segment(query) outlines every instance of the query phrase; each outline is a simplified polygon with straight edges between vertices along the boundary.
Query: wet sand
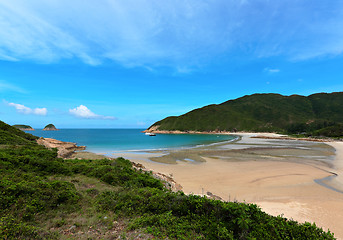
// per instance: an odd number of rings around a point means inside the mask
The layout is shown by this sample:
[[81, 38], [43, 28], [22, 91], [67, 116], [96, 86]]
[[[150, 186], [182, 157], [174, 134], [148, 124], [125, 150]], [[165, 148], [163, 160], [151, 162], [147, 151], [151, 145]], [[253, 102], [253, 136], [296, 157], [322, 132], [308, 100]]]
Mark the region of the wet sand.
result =
[[[325, 230], [330, 229], [338, 239], [343, 239], [343, 195], [340, 191], [343, 185], [343, 142], [323, 143], [292, 140], [284, 140], [256, 138], [250, 138], [253, 136], [266, 134], [259, 134], [240, 133], [241, 140], [233, 143], [228, 143], [194, 149], [169, 151], [171, 152], [132, 153], [122, 152], [114, 157], [121, 156], [142, 164], [147, 168], [173, 177], [176, 182], [181, 184], [185, 193], [202, 194], [210, 192], [227, 201], [237, 201], [257, 204], [266, 212], [273, 215], [282, 215], [300, 222], [315, 222], [317, 226], [323, 227]], [[267, 134], [268, 136], [278, 136], [271, 134]]]

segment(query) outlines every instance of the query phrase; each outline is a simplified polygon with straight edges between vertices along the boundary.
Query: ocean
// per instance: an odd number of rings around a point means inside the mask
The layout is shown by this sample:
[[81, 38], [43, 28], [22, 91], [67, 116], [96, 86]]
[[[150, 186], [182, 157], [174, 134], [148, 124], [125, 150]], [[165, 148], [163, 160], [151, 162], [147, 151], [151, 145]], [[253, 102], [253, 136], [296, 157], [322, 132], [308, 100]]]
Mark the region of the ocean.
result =
[[35, 131], [27, 131], [27, 132], [40, 137], [49, 138], [53, 138], [58, 140], [77, 143], [80, 146], [87, 146], [86, 150], [92, 152], [105, 154], [117, 151], [138, 151], [159, 150], [181, 148], [188, 148], [202, 145], [206, 145], [224, 141], [231, 141], [236, 138], [234, 136], [217, 134], [158, 134], [155, 136], [148, 136], [141, 132], [145, 129], [61, 129], [57, 131], [44, 131], [40, 129], [36, 129]]

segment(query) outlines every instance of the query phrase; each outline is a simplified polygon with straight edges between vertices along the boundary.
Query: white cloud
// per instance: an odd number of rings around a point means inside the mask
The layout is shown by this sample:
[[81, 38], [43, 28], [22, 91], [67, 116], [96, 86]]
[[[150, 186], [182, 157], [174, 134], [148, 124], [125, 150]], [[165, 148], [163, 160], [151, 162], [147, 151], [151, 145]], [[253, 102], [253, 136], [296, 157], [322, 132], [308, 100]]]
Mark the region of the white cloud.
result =
[[343, 1], [306, 0], [274, 1], [221, 0], [209, 1], [187, 0], [109, 0], [105, 1], [63, 0], [39, 0], [33, 1], [17, 0], [15, 1], [0, 1], [0, 59], [8, 61], [31, 60], [47, 63], [67, 59], [76, 58], [90, 65], [97, 65], [109, 60], [131, 67], [136, 66], [172, 66], [179, 70], [201, 66], [202, 62], [210, 62], [219, 55], [230, 57], [237, 56], [237, 52], [256, 57], [285, 56], [290, 59], [302, 60], [327, 55], [340, 55], [343, 51]]
[[8, 106], [14, 107], [17, 111], [18, 112], [24, 114], [32, 114], [45, 116], [47, 113], [47, 109], [45, 108], [36, 108], [32, 109], [21, 104], [12, 103], [8, 103], [7, 102]]
[[47, 109], [45, 108], [35, 108], [34, 110], [33, 108], [33, 113], [37, 115], [46, 115], [47, 113]]
[[75, 116], [80, 118], [95, 119], [100, 119], [115, 120], [116, 118], [111, 116], [107, 116], [99, 115], [94, 113], [89, 109], [85, 106], [83, 105], [81, 105], [77, 107], [72, 109], [69, 109], [69, 113]]
[[264, 72], [266, 72], [270, 74], [279, 73], [280, 71], [280, 69], [272, 68], [268, 68], [268, 67], [264, 69]]

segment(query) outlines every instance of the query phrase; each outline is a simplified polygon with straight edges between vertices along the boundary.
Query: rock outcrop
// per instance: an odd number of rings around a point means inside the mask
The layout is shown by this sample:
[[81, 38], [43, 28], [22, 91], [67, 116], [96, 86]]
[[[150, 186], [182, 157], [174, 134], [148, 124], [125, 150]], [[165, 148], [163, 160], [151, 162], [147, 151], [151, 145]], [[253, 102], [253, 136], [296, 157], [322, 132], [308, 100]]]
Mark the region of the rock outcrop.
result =
[[45, 126], [43, 130], [46, 131], [54, 131], [58, 130], [53, 124], [49, 124]]
[[53, 148], [57, 148], [58, 152], [58, 157], [63, 158], [70, 158], [76, 150], [77, 151], [84, 150], [87, 148], [84, 146], [77, 146], [77, 144], [76, 143], [68, 142], [63, 142], [55, 139], [49, 138], [39, 138], [38, 140], [37, 138], [37, 143], [51, 149]]
[[146, 169], [142, 164], [138, 163], [132, 162], [133, 166], [133, 168], [146, 172], [151, 172], [154, 178], [161, 180], [164, 184], [167, 189], [171, 189], [170, 190], [175, 192], [180, 191], [182, 190], [182, 186], [180, 184], [176, 183], [174, 179], [170, 176], [168, 176], [164, 174]]

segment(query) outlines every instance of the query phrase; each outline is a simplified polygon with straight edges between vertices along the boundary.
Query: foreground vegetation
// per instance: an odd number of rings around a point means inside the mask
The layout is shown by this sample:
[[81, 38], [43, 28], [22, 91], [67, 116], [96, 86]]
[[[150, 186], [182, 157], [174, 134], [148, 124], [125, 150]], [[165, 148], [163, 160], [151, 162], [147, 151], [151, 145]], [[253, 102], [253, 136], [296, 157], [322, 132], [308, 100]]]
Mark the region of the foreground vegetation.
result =
[[278, 132], [290, 134], [303, 134], [309, 136], [316, 136], [339, 137], [343, 136], [343, 108], [341, 107], [343, 103], [343, 92], [338, 92], [329, 94], [326, 93], [314, 94], [307, 97], [298, 95], [284, 96], [277, 94], [257, 94], [246, 96], [217, 105], [209, 105], [199, 109], [196, 109], [178, 117], [168, 117], [151, 125], [156, 127], [160, 130], [202, 131], [247, 131]]
[[192, 195], [188, 196], [181, 192], [175, 193], [168, 190], [162, 182], [156, 179], [149, 173], [134, 169], [131, 162], [122, 158], [97, 160], [66, 160], [57, 158], [56, 150], [50, 150], [35, 144], [35, 138], [31, 135], [20, 132], [0, 121], [0, 181], [0, 239], [117, 239], [188, 239], [334, 239], [333, 234], [326, 232], [310, 223], [301, 224], [281, 217], [273, 217], [261, 211], [256, 205], [232, 202], [225, 202]]

